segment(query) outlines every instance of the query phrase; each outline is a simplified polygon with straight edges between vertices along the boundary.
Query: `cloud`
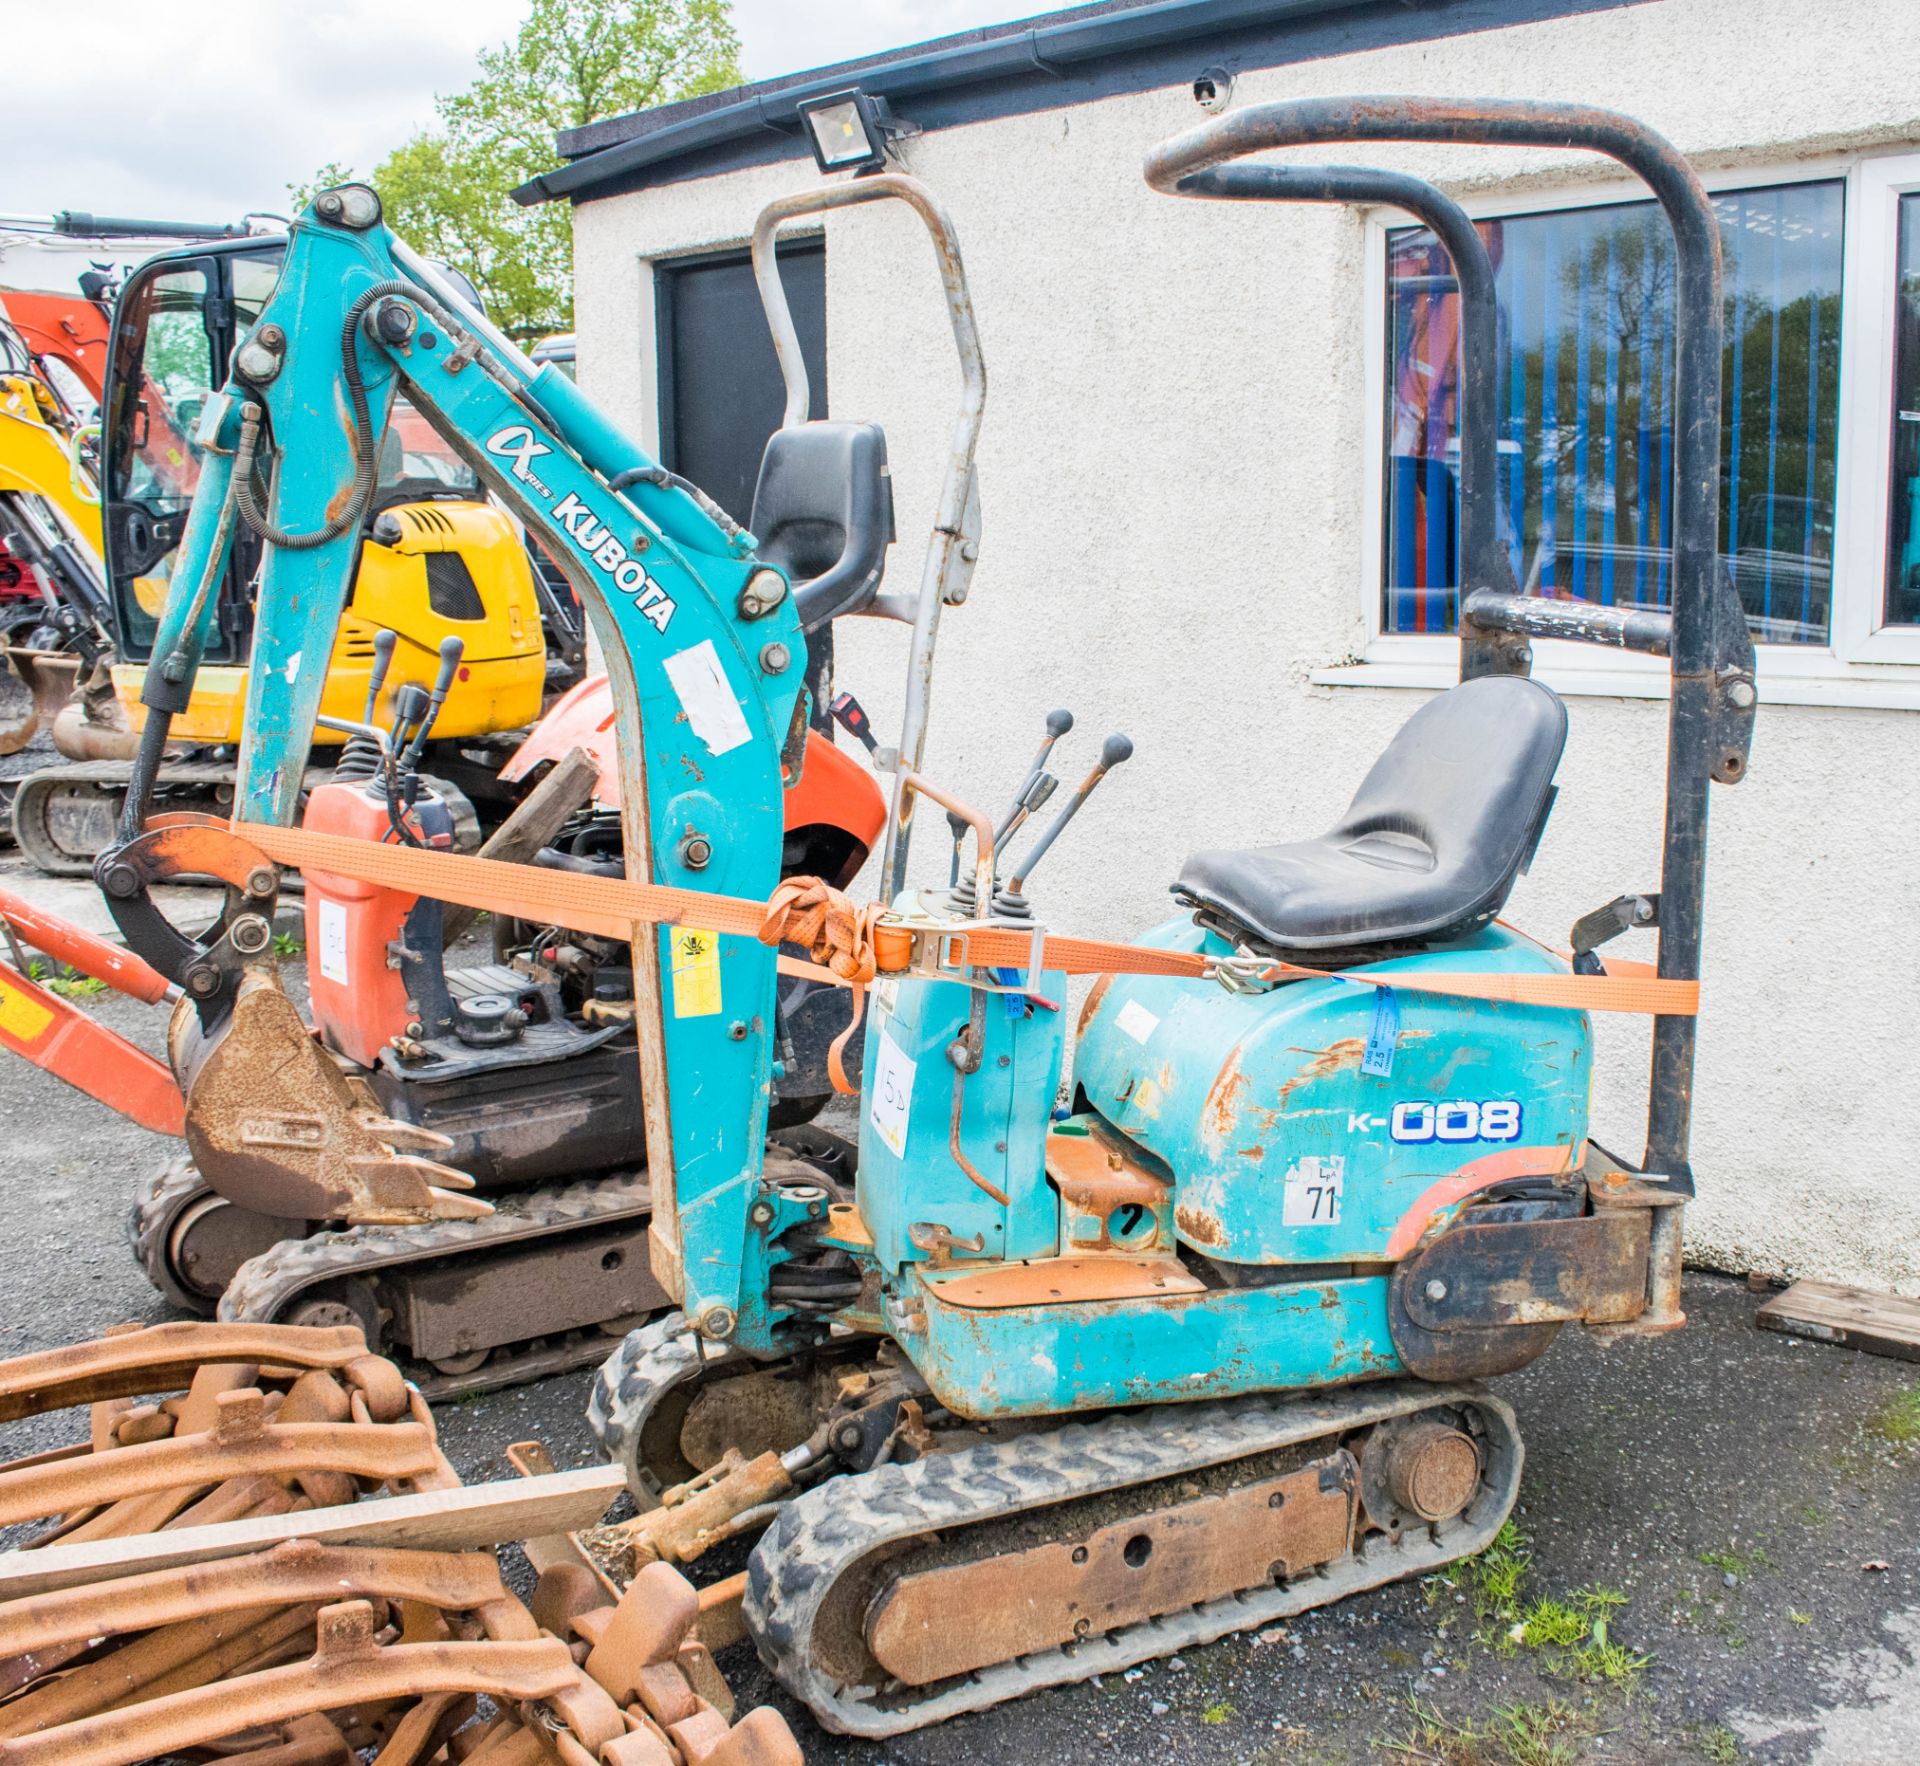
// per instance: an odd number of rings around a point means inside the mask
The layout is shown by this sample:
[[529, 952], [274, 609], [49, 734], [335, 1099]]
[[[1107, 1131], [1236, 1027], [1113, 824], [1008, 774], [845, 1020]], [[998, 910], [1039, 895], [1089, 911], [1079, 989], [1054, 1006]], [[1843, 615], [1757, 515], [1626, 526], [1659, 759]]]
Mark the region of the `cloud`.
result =
[[66, 208], [190, 220], [228, 220], [249, 209], [285, 210], [287, 187], [332, 159], [366, 168], [415, 129], [431, 121], [435, 91], [456, 90], [473, 78], [477, 50], [509, 37], [523, 10], [520, 0], [318, 0], [235, 6], [230, 0], [0, 0], [0, 25], [12, 67], [32, 70], [33, 101], [0, 108], [0, 208], [29, 214]]
[[[288, 187], [333, 161], [365, 171], [414, 131], [431, 123], [435, 93], [460, 89], [474, 76], [477, 51], [510, 38], [525, 12], [522, 0], [29, 0], [0, 0], [0, 37], [18, 79], [12, 101], [0, 109], [0, 210], [41, 214], [65, 208], [154, 218], [221, 221], [252, 211], [284, 212]], [[1032, 12], [1031, 0], [736, 0], [746, 73], [753, 78], [810, 67]]]
[[749, 78], [758, 79], [825, 65], [885, 49], [918, 43], [977, 26], [1024, 18], [1049, 9], [1025, 0], [734, 0], [734, 15], [743, 43], [743, 62]]

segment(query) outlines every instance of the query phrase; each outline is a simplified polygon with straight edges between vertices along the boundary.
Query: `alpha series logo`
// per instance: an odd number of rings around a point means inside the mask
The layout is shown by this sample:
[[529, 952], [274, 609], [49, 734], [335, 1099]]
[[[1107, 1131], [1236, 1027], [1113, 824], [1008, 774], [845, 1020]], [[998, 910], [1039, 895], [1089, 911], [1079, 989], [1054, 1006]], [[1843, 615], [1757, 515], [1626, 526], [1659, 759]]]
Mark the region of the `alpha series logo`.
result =
[[508, 461], [514, 478], [529, 486], [545, 499], [551, 500], [554, 492], [532, 471], [531, 460], [552, 452], [550, 448], [536, 439], [530, 426], [522, 424], [506, 427], [489, 438], [485, 444], [487, 451]]
[[[660, 632], [666, 633], [677, 604], [650, 576], [645, 569], [573, 493], [567, 493], [549, 513], [549, 519], [568, 534], [577, 550], [619, 589], [633, 598], [640, 614]], [[513, 477], [550, 501], [555, 493], [534, 471], [531, 462], [553, 450], [537, 439], [529, 425], [511, 425], [495, 433], [484, 444], [488, 452], [507, 460]]]

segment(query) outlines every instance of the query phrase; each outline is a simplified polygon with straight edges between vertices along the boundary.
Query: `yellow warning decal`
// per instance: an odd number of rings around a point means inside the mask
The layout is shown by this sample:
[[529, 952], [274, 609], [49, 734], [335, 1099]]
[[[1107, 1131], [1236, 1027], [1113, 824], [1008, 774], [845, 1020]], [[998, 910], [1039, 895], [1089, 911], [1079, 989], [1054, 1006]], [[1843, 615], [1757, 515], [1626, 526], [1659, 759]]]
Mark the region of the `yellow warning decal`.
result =
[[671, 929], [671, 975], [675, 1018], [687, 1018], [714, 1015], [722, 1010], [722, 991], [717, 932], [675, 925]]
[[49, 1009], [22, 991], [0, 983], [0, 1031], [22, 1042], [31, 1042], [37, 1039], [53, 1021], [54, 1015]]

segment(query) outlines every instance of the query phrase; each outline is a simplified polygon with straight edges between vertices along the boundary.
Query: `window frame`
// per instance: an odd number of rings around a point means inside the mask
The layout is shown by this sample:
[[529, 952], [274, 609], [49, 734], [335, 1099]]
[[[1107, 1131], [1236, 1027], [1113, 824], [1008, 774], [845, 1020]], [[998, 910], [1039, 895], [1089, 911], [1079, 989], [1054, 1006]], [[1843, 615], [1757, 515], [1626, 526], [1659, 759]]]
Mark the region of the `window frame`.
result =
[[[1920, 191], [1920, 152], [1865, 156], [1856, 152], [1780, 163], [1755, 161], [1700, 173], [1709, 194], [1789, 184], [1840, 181], [1843, 186], [1838, 437], [1831, 629], [1827, 645], [1756, 645], [1763, 699], [1780, 702], [1920, 709], [1920, 627], [1882, 626], [1891, 470], [1893, 357], [1899, 197]], [[1388, 233], [1421, 223], [1403, 211], [1381, 207], [1365, 215], [1362, 279], [1365, 320], [1362, 379], [1365, 403], [1360, 590], [1364, 643], [1358, 661], [1311, 672], [1315, 685], [1442, 687], [1458, 676], [1458, 634], [1393, 634], [1382, 630], [1385, 561]], [[1564, 693], [1643, 698], [1665, 697], [1669, 672], [1658, 658], [1557, 640], [1535, 641], [1535, 675]], [[1474, 220], [1577, 210], [1649, 199], [1645, 187], [1622, 178], [1466, 195], [1461, 204]]]

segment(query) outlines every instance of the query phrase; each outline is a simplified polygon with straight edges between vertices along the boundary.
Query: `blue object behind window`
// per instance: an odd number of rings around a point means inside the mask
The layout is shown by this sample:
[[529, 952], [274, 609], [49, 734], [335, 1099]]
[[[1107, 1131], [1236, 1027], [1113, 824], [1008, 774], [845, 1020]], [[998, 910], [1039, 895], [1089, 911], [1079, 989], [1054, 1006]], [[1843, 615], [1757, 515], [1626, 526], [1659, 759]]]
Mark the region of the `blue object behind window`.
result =
[[[1500, 311], [1500, 523], [1518, 581], [1528, 592], [1614, 604], [1667, 605], [1672, 474], [1672, 253], [1669, 232], [1651, 201], [1514, 217], [1478, 224], [1495, 264]], [[1726, 262], [1721, 538], [1757, 640], [1822, 644], [1828, 641], [1836, 468], [1843, 185], [1836, 180], [1732, 192], [1716, 198]], [[1451, 632], [1457, 624], [1457, 300], [1446, 255], [1424, 228], [1389, 233], [1386, 536], [1382, 629], [1389, 634]]]

